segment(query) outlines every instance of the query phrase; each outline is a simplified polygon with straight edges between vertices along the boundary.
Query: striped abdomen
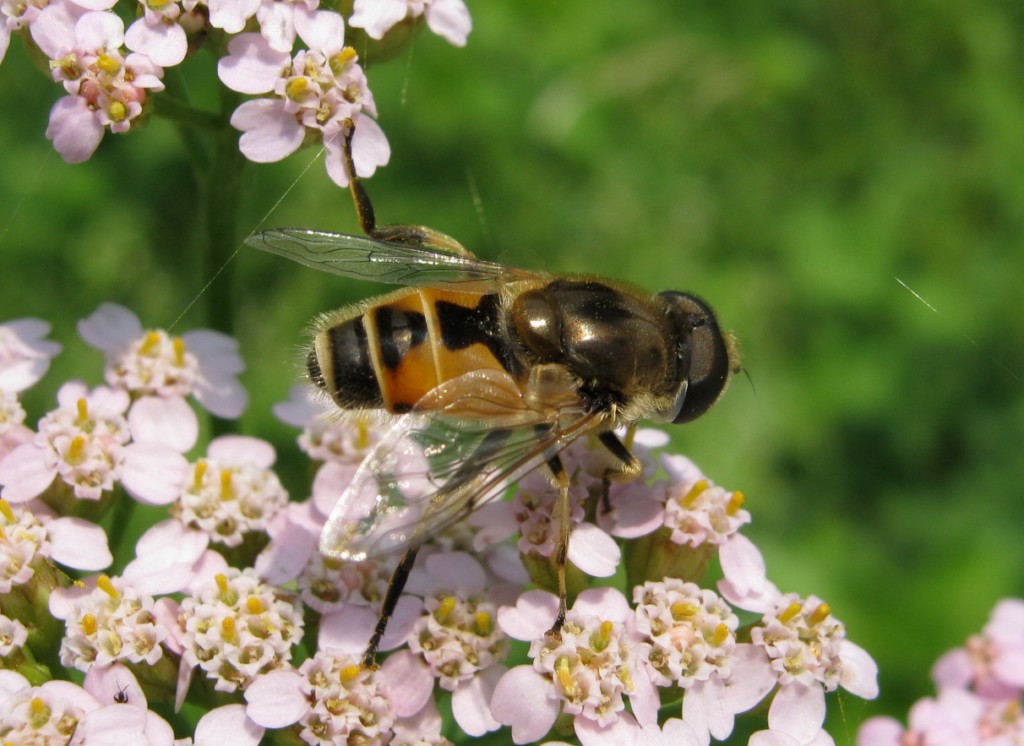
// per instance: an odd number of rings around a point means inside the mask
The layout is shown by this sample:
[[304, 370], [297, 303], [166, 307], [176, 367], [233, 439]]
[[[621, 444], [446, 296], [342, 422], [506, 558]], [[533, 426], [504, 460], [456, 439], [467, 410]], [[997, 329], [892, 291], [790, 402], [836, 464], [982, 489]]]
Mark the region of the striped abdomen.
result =
[[309, 378], [328, 393], [340, 407], [348, 409], [381, 408], [394, 413], [407, 412], [425, 394], [444, 382], [472, 370], [489, 369], [509, 370], [511, 363], [503, 338], [498, 296], [451, 292], [430, 288], [404, 290], [376, 299], [360, 315], [343, 311], [328, 319], [323, 329], [317, 333], [308, 360]]

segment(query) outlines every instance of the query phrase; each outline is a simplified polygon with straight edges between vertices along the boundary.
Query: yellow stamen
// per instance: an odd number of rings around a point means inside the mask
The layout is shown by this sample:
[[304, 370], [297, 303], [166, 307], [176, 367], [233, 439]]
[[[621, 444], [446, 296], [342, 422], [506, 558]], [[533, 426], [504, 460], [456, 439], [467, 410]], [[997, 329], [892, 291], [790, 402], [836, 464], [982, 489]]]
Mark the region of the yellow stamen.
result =
[[13, 523], [16, 520], [10, 505], [8, 501], [0, 498], [0, 511], [3, 515], [6, 520]]
[[81, 620], [81, 626], [86, 635], [89, 636], [95, 635], [98, 627], [96, 619], [92, 614], [84, 614]]
[[303, 77], [296, 77], [289, 81], [286, 86], [285, 91], [287, 97], [294, 100], [298, 99], [307, 91], [309, 82], [307, 78]]
[[224, 574], [219, 573], [215, 575], [215, 581], [221, 594], [227, 593], [230, 588], [227, 578]]
[[223, 469], [220, 473], [220, 501], [228, 501], [233, 500], [235, 496], [233, 491], [232, 484], [233, 472], [229, 469]]
[[478, 611], [475, 615], [474, 621], [475, 629], [477, 635], [483, 637], [490, 635], [493, 630], [493, 621], [491, 616], [488, 612], [482, 611]]
[[736, 491], [732, 493], [726, 507], [726, 511], [729, 516], [735, 516], [741, 509], [745, 502], [745, 495], [740, 491]]
[[181, 337], [176, 337], [171, 341], [174, 349], [175, 363], [178, 367], [183, 367], [185, 363], [185, 353], [186, 349], [184, 341]]
[[345, 683], [354, 679], [358, 676], [361, 670], [360, 666], [356, 665], [349, 665], [342, 668], [339, 672], [339, 678], [342, 683]]
[[222, 620], [221, 627], [221, 635], [223, 640], [232, 643], [237, 642], [238, 638], [237, 631], [234, 619], [231, 617], [226, 617]]
[[800, 613], [802, 607], [799, 603], [794, 601], [781, 613], [779, 615], [780, 622], [787, 623]]
[[107, 112], [109, 119], [113, 122], [121, 122], [128, 118], [128, 107], [122, 102], [114, 100], [110, 104]]
[[147, 0], [147, 4], [149, 8], [158, 11], [163, 9], [170, 4], [170, 0]]
[[255, 615], [262, 614], [265, 610], [260, 598], [253, 596], [249, 596], [246, 601], [246, 607], [248, 612]]
[[679, 502], [685, 508], [689, 508], [693, 506], [702, 493], [706, 491], [710, 486], [708, 480], [699, 480]]
[[109, 576], [101, 573], [97, 579], [97, 587], [103, 591], [114, 600], [119, 600], [122, 595], [113, 584]]
[[690, 619], [698, 613], [700, 608], [697, 604], [690, 602], [677, 601], [671, 605], [670, 609], [673, 620], [680, 621]]
[[97, 60], [97, 66], [104, 72], [112, 74], [116, 73], [120, 70], [121, 66], [120, 62], [112, 56], [104, 53], [99, 56]]
[[200, 460], [195, 464], [194, 475], [194, 490], [199, 491], [202, 487], [204, 478], [208, 468], [208, 463], [204, 460]]
[[73, 438], [69, 446], [65, 455], [65, 461], [74, 466], [79, 464], [84, 460], [86, 440], [84, 436], [78, 435]]
[[728, 639], [730, 631], [728, 626], [724, 623], [719, 623], [716, 627], [712, 637], [710, 641], [712, 645], [718, 646], [724, 643]]
[[830, 615], [831, 611], [830, 606], [826, 603], [820, 603], [812, 612], [809, 617], [809, 621], [812, 626], [820, 623], [826, 619]]
[[88, 404], [86, 398], [79, 398], [76, 403], [77, 411], [77, 422], [81, 423], [86, 422], [89, 420]]
[[557, 678], [558, 682], [566, 696], [571, 699], [575, 697], [578, 691], [571, 674], [569, 658], [562, 656], [557, 659], [554, 672]]
[[600, 652], [606, 649], [611, 641], [614, 628], [612, 622], [608, 621], [603, 621], [598, 630], [593, 633], [591, 637], [590, 644], [591, 648], [596, 652]]
[[161, 340], [161, 334], [157, 331], [151, 331], [147, 333], [145, 338], [139, 349], [139, 355], [151, 355], [159, 345]]
[[443, 624], [447, 621], [457, 604], [457, 600], [453, 597], [449, 596], [441, 600], [437, 610], [436, 610], [434, 615], [437, 621]]
[[356, 58], [357, 54], [353, 47], [347, 46], [342, 49], [339, 53], [330, 58], [329, 65], [332, 71], [336, 75], [340, 75], [343, 71], [345, 66], [351, 61]]
[[42, 698], [36, 697], [30, 701], [30, 709], [29, 720], [34, 730], [37, 730], [45, 726], [50, 719], [52, 713], [50, 708]]

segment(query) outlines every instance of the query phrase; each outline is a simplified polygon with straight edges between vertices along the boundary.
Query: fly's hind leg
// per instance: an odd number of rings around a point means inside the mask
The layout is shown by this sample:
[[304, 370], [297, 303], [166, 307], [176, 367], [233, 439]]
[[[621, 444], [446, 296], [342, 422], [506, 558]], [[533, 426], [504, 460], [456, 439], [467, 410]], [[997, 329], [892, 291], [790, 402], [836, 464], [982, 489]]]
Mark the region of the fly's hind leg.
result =
[[363, 656], [362, 664], [364, 668], [375, 668], [377, 650], [403, 591], [414, 563], [419, 547], [416, 545], [407, 550], [392, 574], [385, 595], [375, 628]]
[[437, 250], [472, 258], [474, 256], [456, 240], [447, 235], [428, 227], [396, 224], [381, 226], [377, 226], [374, 210], [369, 196], [356, 173], [352, 152], [352, 139], [354, 132], [354, 124], [350, 123], [346, 130], [342, 155], [360, 226], [366, 235], [377, 240]]

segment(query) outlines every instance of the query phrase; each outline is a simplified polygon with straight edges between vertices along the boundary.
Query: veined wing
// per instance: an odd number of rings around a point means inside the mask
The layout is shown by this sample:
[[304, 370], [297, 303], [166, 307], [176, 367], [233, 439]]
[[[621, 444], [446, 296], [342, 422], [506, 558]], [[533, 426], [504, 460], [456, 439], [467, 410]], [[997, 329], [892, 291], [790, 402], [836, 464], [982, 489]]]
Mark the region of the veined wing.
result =
[[[327, 555], [357, 560], [389, 554], [417, 545], [469, 515], [476, 508], [503, 495], [509, 485], [545, 463], [578, 438], [599, 428], [606, 416], [564, 406], [555, 411], [530, 410], [523, 401], [476, 396], [479, 381], [462, 380], [477, 374], [468, 374], [442, 385], [444, 400], [451, 403], [442, 411], [411, 411], [392, 428], [365, 459], [335, 507], [321, 535], [320, 551]], [[467, 418], [461, 412], [488, 410], [495, 416]]]
[[493, 292], [501, 281], [539, 277], [536, 273], [435, 249], [380, 241], [365, 237], [293, 228], [262, 231], [246, 239], [247, 244], [261, 250], [280, 255], [312, 268], [356, 279], [403, 285], [447, 286], [466, 292]]

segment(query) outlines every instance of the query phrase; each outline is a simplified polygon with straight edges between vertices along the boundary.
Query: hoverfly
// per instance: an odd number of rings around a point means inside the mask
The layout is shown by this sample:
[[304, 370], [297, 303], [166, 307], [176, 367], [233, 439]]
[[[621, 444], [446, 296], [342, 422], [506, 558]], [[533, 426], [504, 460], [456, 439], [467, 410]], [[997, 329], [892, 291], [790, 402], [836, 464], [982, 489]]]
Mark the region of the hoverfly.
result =
[[298, 229], [268, 230], [248, 238], [248, 244], [316, 269], [356, 279], [402, 285], [402, 289], [319, 317], [306, 361], [308, 378], [345, 413], [382, 413], [392, 421], [385, 435], [366, 457], [334, 509], [320, 537], [322, 554], [357, 561], [405, 551], [387, 590], [379, 620], [363, 660], [369, 667], [422, 542], [505, 492], [508, 485], [544, 465], [559, 492], [560, 544], [556, 558], [561, 606], [554, 630], [565, 620], [565, 564], [569, 532], [568, 476], [558, 453], [582, 436], [594, 436], [615, 458], [607, 479], [629, 479], [639, 474], [642, 465], [613, 431], [645, 419], [684, 424], [701, 415], [718, 399], [739, 363], [730, 337], [723, 333], [710, 306], [695, 295], [674, 291], [653, 294], [622, 282], [589, 275], [554, 275], [476, 259], [455, 240], [426, 227], [394, 225], [376, 228], [369, 196], [353, 176], [352, 190], [365, 237]]

